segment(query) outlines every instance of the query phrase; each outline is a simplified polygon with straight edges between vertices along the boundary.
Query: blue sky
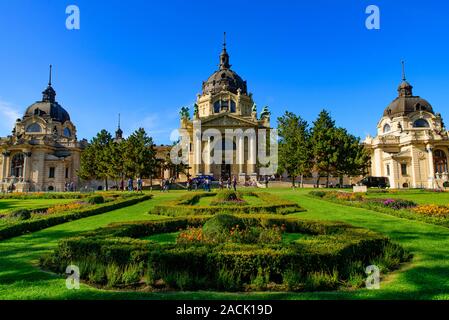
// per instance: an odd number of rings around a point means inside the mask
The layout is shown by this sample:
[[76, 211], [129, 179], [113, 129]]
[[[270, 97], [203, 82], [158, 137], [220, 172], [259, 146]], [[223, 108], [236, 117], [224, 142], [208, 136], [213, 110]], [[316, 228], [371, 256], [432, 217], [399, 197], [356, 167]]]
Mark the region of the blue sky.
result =
[[[228, 35], [228, 50], [233, 68], [246, 80], [259, 108], [269, 105], [273, 113], [273, 121], [286, 110], [296, 112], [311, 123], [323, 107], [330, 110], [338, 125], [361, 137], [374, 132], [384, 109], [397, 95], [396, 89], [401, 80], [401, 59], [407, 60], [407, 79], [415, 87], [414, 93], [427, 99], [443, 117], [449, 117], [448, 99], [449, 67], [447, 60], [449, 48], [449, 4], [444, 1], [377, 1], [314, 1], [212, 1], [192, 0], [188, 1], [48, 0], [0, 0], [0, 137], [10, 133], [15, 119], [22, 116], [27, 106], [40, 99], [47, 82], [49, 63], [54, 65], [54, 84], [58, 100], [69, 112], [78, 129], [78, 137], [89, 139], [103, 128], [112, 132], [116, 129], [118, 112], [122, 114], [122, 127], [127, 134], [142, 126], [153, 136], [158, 144], [168, 143], [171, 130], [178, 127], [178, 112], [180, 107], [193, 104], [202, 84], [217, 67], [224, 30]], [[65, 8], [71, 4], [79, 5], [81, 13], [81, 29], [77, 31], [65, 29]], [[381, 30], [365, 29], [365, 8], [372, 3], [381, 9]]]

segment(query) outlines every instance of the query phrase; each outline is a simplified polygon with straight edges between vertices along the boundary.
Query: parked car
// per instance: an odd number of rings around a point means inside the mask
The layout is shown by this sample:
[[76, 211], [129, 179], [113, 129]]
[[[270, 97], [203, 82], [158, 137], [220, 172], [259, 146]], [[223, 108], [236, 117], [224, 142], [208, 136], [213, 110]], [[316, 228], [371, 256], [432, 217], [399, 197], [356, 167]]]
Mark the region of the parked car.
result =
[[203, 182], [204, 182], [206, 178], [210, 180], [208, 181], [215, 181], [215, 178], [213, 176], [207, 175], [201, 175], [199, 176], [198, 176], [192, 179], [192, 183], [196, 183], [195, 182], [199, 185], [203, 184]]
[[386, 177], [366, 177], [360, 181], [360, 184], [368, 187], [369, 188], [382, 188], [382, 189], [390, 187], [389, 183], [389, 179]]

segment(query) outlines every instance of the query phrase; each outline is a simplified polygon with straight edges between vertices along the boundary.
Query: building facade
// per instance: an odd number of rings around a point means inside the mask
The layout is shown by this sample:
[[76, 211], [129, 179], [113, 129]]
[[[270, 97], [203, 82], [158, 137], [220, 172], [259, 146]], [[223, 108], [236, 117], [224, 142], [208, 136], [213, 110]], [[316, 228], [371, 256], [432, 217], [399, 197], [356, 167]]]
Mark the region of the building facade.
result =
[[77, 172], [80, 166], [80, 155], [86, 143], [77, 141], [75, 125], [71, 122], [69, 114], [56, 100], [56, 93], [52, 86], [51, 79], [51, 66], [50, 68], [50, 78], [48, 86], [43, 92], [42, 100], [35, 103], [28, 107], [21, 119], [17, 119], [11, 135], [0, 139], [1, 158], [0, 163], [0, 191], [4, 192], [11, 191], [21, 192], [36, 191], [64, 191], [70, 183], [72, 188], [76, 188], [78, 181]]
[[[211, 175], [217, 179], [221, 177], [225, 179], [236, 176], [240, 181], [256, 178], [259, 172], [257, 163], [258, 141], [258, 134], [261, 129], [270, 130], [270, 114], [268, 107], [264, 108], [259, 117], [252, 93], [248, 92], [247, 83], [235, 72], [231, 68], [230, 61], [225, 42], [220, 56], [219, 69], [210, 76], [202, 85], [202, 93], [197, 95], [196, 103], [194, 108], [193, 119], [191, 119], [187, 107], [181, 111], [181, 131], [187, 132], [190, 141], [188, 150], [189, 174], [194, 177], [200, 175]], [[218, 149], [221, 153], [220, 159], [212, 161]], [[240, 133], [230, 138], [226, 133], [231, 131]], [[211, 132], [219, 133], [219, 140], [216, 134], [211, 136]], [[194, 134], [196, 127], [201, 134]]]
[[435, 113], [430, 103], [421, 97], [413, 95], [413, 87], [407, 81], [403, 71], [403, 79], [398, 89], [398, 97], [386, 108], [382, 117], [377, 126], [377, 137], [367, 137], [364, 143], [371, 153], [371, 175], [378, 177], [388, 177], [392, 188], [442, 188], [448, 180], [448, 173], [449, 141], [448, 132], [445, 128], [442, 117], [439, 113]]

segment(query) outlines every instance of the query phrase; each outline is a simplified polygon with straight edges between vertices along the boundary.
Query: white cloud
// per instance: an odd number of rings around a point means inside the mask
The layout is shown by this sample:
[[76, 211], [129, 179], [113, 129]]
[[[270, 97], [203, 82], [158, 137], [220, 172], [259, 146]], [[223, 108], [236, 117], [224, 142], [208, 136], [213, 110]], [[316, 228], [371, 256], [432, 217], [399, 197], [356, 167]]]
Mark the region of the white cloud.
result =
[[18, 110], [11, 104], [7, 102], [0, 100], [0, 136], [4, 136], [10, 133], [17, 119], [21, 117], [21, 116]]

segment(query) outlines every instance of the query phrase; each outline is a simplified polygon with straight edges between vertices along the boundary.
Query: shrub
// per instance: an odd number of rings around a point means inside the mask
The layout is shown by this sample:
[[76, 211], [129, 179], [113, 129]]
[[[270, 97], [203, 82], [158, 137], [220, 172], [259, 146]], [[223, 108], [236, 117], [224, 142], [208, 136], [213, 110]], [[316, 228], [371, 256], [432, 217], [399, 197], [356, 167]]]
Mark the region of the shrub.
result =
[[251, 283], [256, 289], [257, 290], [265, 290], [270, 280], [270, 275], [269, 271], [265, 270], [263, 270], [260, 266], [258, 269], [257, 275], [251, 282]]
[[88, 203], [92, 205], [99, 204], [101, 204], [105, 202], [105, 200], [103, 196], [99, 195], [96, 195], [89, 197], [87, 200]]
[[107, 283], [109, 287], [114, 287], [118, 284], [119, 284], [122, 277], [121, 270], [119, 266], [115, 264], [111, 264], [106, 267], [106, 272]]
[[305, 289], [311, 291], [330, 290], [334, 290], [338, 288], [339, 284], [338, 272], [335, 269], [332, 273], [322, 272], [324, 271], [317, 272], [313, 272], [307, 275], [305, 283]]
[[243, 221], [235, 216], [227, 214], [218, 214], [207, 221], [202, 228], [204, 233], [204, 237], [208, 239], [209, 241], [213, 241], [217, 242], [224, 241], [229, 234], [229, 231], [234, 227], [239, 225], [243, 225]]
[[292, 269], [287, 269], [282, 275], [282, 282], [286, 287], [287, 289], [291, 291], [295, 291], [299, 290], [303, 283], [303, 277], [301, 273]]
[[447, 181], [443, 183], [443, 187], [445, 188], [449, 188], [449, 181]]
[[142, 268], [142, 263], [137, 264], [135, 263], [136, 264], [131, 264], [125, 267], [122, 274], [122, 282], [126, 285], [130, 285], [135, 284], [139, 282], [141, 278], [141, 274], [143, 267]]
[[396, 210], [413, 208], [417, 206], [417, 205], [415, 202], [407, 200], [399, 199], [383, 199], [379, 201], [386, 207]]
[[31, 217], [31, 211], [26, 209], [20, 209], [10, 213], [10, 217], [15, 220], [21, 221], [30, 219]]

